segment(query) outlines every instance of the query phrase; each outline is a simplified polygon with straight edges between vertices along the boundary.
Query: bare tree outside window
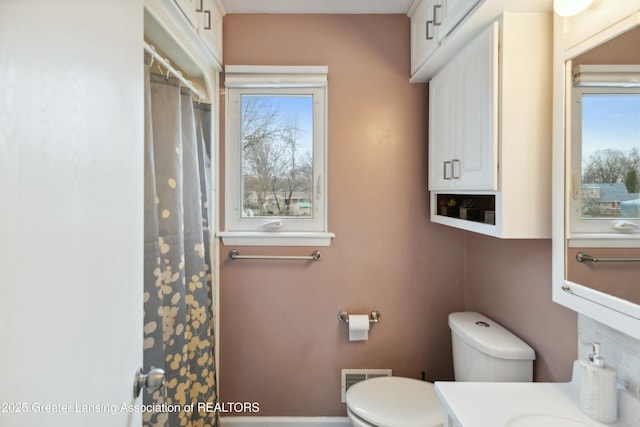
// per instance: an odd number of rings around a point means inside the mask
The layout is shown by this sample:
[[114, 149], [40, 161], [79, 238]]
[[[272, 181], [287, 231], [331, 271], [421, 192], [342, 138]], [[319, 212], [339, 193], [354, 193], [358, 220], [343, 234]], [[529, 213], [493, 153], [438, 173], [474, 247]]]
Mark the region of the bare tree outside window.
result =
[[640, 150], [637, 146], [625, 152], [622, 150], [610, 148], [599, 150], [589, 156], [583, 168], [583, 182], [590, 183], [610, 183], [623, 182], [630, 193], [637, 193], [637, 183], [627, 178], [635, 175], [640, 168]]
[[290, 217], [313, 218], [313, 95], [251, 95], [245, 94], [241, 96], [242, 160], [242, 184], [243, 202], [242, 217]]

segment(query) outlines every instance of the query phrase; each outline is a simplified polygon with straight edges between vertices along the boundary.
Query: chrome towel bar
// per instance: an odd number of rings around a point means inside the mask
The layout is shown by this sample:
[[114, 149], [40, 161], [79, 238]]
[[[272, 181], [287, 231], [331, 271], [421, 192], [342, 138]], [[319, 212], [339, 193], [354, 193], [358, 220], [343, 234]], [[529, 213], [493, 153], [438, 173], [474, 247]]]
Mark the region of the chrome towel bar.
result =
[[234, 260], [241, 259], [252, 259], [275, 260], [303, 260], [320, 261], [321, 257], [320, 251], [315, 251], [309, 256], [286, 256], [264, 255], [241, 255], [237, 249], [232, 249], [229, 254], [230, 258]]
[[[381, 315], [379, 311], [373, 310], [369, 315], [369, 323], [377, 323], [380, 321]], [[338, 319], [346, 323], [349, 323], [349, 315], [346, 311], [342, 311], [338, 313]]]
[[599, 258], [591, 256], [583, 252], [579, 252], [576, 256], [576, 260], [581, 263], [588, 262], [640, 262], [640, 258]]

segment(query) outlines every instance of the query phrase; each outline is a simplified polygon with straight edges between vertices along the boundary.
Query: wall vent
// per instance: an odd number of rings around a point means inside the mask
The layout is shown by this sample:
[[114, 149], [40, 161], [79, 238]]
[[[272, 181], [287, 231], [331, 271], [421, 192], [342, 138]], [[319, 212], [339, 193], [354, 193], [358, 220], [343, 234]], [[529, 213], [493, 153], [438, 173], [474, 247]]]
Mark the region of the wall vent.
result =
[[346, 391], [353, 385], [361, 381], [377, 377], [392, 376], [392, 369], [341, 369], [341, 402], [346, 403]]

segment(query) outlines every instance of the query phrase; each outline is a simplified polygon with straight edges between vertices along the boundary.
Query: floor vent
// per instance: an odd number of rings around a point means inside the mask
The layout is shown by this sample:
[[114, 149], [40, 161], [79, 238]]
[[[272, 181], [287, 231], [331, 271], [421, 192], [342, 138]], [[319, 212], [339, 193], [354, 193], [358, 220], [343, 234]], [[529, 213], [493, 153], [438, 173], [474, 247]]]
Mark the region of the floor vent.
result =
[[358, 382], [368, 379], [392, 375], [392, 369], [341, 369], [341, 394], [342, 398], [341, 400], [344, 404], [346, 401], [346, 392], [350, 387]]

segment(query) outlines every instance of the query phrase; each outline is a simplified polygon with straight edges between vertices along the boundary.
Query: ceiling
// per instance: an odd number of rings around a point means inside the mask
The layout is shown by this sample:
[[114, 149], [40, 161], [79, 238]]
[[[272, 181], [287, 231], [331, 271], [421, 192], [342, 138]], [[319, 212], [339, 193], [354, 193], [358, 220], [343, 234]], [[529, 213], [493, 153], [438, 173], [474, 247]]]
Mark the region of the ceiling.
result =
[[295, 13], [346, 14], [406, 14], [411, 6], [412, 0], [221, 0], [222, 3], [227, 13]]

